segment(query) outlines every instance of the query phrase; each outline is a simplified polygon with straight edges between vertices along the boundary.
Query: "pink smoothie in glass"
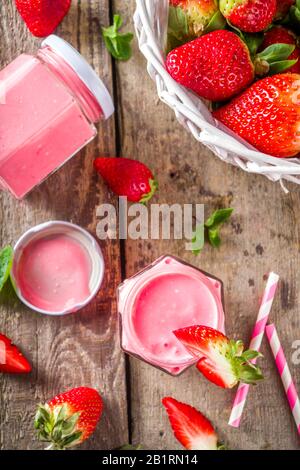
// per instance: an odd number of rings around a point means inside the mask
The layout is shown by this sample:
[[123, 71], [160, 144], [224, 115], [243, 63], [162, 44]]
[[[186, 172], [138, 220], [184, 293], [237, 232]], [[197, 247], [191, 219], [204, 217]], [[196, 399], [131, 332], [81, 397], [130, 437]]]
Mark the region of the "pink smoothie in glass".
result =
[[91, 263], [90, 258], [87, 252], [80, 242], [69, 236], [63, 235], [54, 235], [48, 237], [32, 241], [24, 248], [23, 253], [19, 261], [17, 276], [19, 288], [22, 295], [29, 303], [40, 309], [48, 311], [61, 311], [66, 309], [70, 309], [75, 305], [84, 301], [90, 295], [89, 283], [91, 272]]
[[9, 190], [18, 199], [22, 198], [49, 175], [60, 167], [97, 135], [95, 123], [110, 116], [114, 110], [111, 98], [103, 83], [83, 58], [72, 46], [56, 36], [52, 35], [45, 40], [35, 56], [22, 54], [0, 72], [0, 188]]
[[145, 270], [126, 281], [119, 287], [119, 309], [122, 319], [122, 345], [125, 351], [137, 356], [157, 367], [161, 368], [174, 375], [178, 374], [196, 361], [176, 338], [172, 331], [181, 328], [194, 325], [206, 325], [224, 331], [224, 314], [221, 297], [222, 285], [220, 281], [173, 257], [168, 256], [159, 259]]

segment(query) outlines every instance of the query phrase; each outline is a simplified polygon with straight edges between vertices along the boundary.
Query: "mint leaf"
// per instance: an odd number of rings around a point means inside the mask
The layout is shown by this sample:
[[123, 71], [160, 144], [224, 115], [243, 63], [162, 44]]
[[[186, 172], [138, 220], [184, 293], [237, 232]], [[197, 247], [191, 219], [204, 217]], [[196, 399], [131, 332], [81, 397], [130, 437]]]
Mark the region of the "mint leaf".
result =
[[216, 211], [209, 217], [205, 223], [205, 226], [208, 231], [208, 239], [210, 244], [214, 247], [219, 248], [221, 244], [221, 240], [219, 232], [221, 225], [229, 219], [233, 211], [233, 208], [228, 208], [222, 209]]
[[217, 210], [209, 217], [205, 223], [205, 228], [215, 229], [229, 219], [232, 214], [234, 210], [233, 208], [224, 208], [226, 209], [221, 209]]
[[7, 246], [1, 250], [0, 253], [0, 291], [1, 291], [9, 276], [12, 267], [13, 259], [13, 249], [11, 246]]
[[105, 44], [107, 48], [111, 54], [115, 59], [120, 60], [126, 61], [130, 59], [132, 55], [132, 51], [131, 42], [134, 36], [132, 33], [125, 33], [123, 34], [118, 32], [122, 25], [123, 21], [120, 15], [114, 15], [114, 20], [113, 25], [106, 28], [102, 28], [102, 33]]

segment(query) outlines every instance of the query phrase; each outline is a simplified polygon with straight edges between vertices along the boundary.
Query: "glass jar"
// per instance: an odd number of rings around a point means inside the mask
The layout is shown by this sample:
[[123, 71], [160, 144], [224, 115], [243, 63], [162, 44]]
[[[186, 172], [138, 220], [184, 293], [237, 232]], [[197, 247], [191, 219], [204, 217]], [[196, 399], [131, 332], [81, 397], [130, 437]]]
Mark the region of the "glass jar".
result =
[[180, 374], [187, 368], [196, 363], [198, 359], [190, 355], [173, 333], [174, 330], [195, 325], [206, 325], [224, 332], [223, 286], [222, 281], [175, 257], [166, 255], [160, 258], [140, 272], [122, 283], [118, 289], [118, 306], [121, 322], [121, 346], [124, 351], [150, 364], [175, 376]]
[[73, 156], [96, 136], [97, 132], [95, 125], [99, 120], [109, 118], [114, 111], [112, 100], [106, 88], [95, 72], [80, 54], [70, 44], [54, 35], [45, 39], [36, 56], [22, 54], [0, 72], [0, 188], [11, 192], [16, 198], [20, 199]]

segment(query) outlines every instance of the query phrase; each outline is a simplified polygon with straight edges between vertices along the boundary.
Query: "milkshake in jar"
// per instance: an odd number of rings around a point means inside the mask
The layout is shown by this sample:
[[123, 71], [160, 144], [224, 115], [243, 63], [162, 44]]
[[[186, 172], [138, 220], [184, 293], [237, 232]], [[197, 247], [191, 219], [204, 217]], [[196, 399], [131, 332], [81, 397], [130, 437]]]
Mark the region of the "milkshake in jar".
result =
[[87, 231], [76, 225], [67, 222], [57, 221], [51, 221], [39, 225], [29, 230], [19, 239], [14, 248], [14, 257], [11, 275], [12, 283], [20, 300], [31, 309], [40, 313], [57, 316], [75, 312], [86, 306], [95, 297], [101, 286], [104, 274], [104, 262], [101, 250], [96, 240]]
[[16, 198], [21, 199], [92, 140], [98, 134], [95, 125], [101, 120], [110, 117], [114, 110], [111, 98], [106, 88], [95, 72], [80, 54], [69, 44], [57, 36], [53, 35], [45, 39], [35, 56], [22, 54], [0, 72], [0, 188], [11, 192]]
[[223, 284], [220, 280], [172, 256], [163, 256], [146, 268], [120, 285], [118, 289], [118, 307], [121, 320], [121, 346], [124, 351], [146, 362], [175, 376], [180, 374], [187, 368], [196, 363], [199, 359], [190, 355], [173, 333], [174, 330], [194, 325], [207, 325], [224, 333]]

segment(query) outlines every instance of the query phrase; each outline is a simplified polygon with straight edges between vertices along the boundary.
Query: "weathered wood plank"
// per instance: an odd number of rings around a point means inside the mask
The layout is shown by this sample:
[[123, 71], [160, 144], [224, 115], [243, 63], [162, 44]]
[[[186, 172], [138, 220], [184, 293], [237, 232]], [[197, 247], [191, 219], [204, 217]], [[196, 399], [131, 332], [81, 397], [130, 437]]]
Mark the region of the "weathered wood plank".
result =
[[[82, 448], [114, 448], [128, 441], [124, 360], [119, 350], [118, 323], [116, 312], [115, 289], [120, 280], [120, 255], [118, 243], [102, 243], [106, 266], [106, 272], [104, 284], [96, 300], [81, 312], [62, 318], [42, 317], [30, 311], [20, 304], [12, 293], [6, 290], [1, 297], [0, 316], [0, 330], [13, 338], [31, 360], [34, 368], [30, 377], [0, 376], [0, 449], [24, 449], [43, 448], [34, 440], [32, 419], [37, 403], [71, 387], [84, 385], [96, 387], [105, 399], [105, 415], [95, 434]], [[21, 203], [16, 202], [7, 194], [0, 194], [0, 244], [13, 243], [28, 228], [42, 221], [60, 219], [77, 223], [95, 234], [97, 205], [112, 198], [93, 170], [92, 165], [93, 157], [99, 154], [115, 154], [115, 133], [114, 118], [108, 122], [100, 125], [98, 138], [85, 150]], [[109, 23], [109, 1], [104, 0], [78, 1], [73, 2], [71, 10], [59, 29], [59, 34], [79, 49], [101, 75], [112, 92], [113, 87], [111, 61], [101, 40], [100, 26]], [[12, 0], [3, 0], [0, 5], [0, 60], [3, 67], [22, 51], [33, 52], [39, 43], [30, 34], [16, 12]]]
[[[153, 202], [168, 203], [204, 203], [207, 215], [218, 207], [232, 206], [236, 209], [232, 222], [223, 229], [223, 246], [217, 251], [207, 246], [200, 256], [196, 257], [184, 251], [184, 242], [150, 241], [126, 241], [127, 276], [131, 275], [162, 254], [170, 252], [223, 279], [225, 285], [226, 307], [226, 326], [229, 334], [243, 339], [247, 342], [257, 314], [259, 297], [264, 289], [264, 275], [270, 270], [278, 271], [283, 281], [272, 312], [272, 318], [276, 323], [290, 362], [292, 351], [292, 342], [300, 337], [299, 296], [299, 242], [300, 220], [298, 213], [299, 201], [299, 190], [294, 186], [290, 194], [285, 195], [279, 186], [261, 177], [248, 175], [221, 162], [206, 149], [195, 141], [176, 121], [173, 113], [164, 105], [158, 102], [155, 87], [146, 73], [145, 61], [135, 44], [134, 57], [127, 63], [118, 63], [118, 88], [120, 92], [121, 155], [141, 160], [152, 168], [160, 183], [159, 197]], [[130, 359], [132, 411], [132, 429], [134, 442], [141, 442], [145, 448], [166, 449], [179, 448], [172, 435], [161, 402], [162, 396], [169, 395], [198, 407], [210, 418], [219, 430], [221, 438], [233, 449], [297, 449], [299, 443], [293, 422], [269, 351], [265, 342], [263, 349], [265, 356], [262, 362], [267, 380], [250, 392], [241, 430], [237, 431], [227, 425], [234, 393], [219, 389], [205, 381], [195, 369], [187, 371], [179, 378], [173, 378], [135, 359]], [[114, 0], [114, 10], [122, 13], [129, 30], [135, 5], [132, 1]], [[300, 366], [291, 364], [292, 372], [300, 389]]]

